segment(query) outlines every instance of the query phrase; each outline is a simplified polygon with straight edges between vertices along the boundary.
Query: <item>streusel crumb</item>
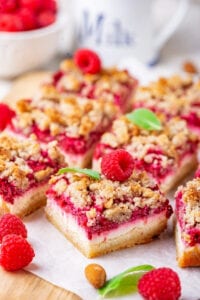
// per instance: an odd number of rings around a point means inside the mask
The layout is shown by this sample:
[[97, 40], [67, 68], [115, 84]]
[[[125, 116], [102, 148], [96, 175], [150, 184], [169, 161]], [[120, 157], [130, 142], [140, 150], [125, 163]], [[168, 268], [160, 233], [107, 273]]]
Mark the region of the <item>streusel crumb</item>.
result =
[[76, 208], [87, 210], [88, 226], [95, 224], [95, 219], [97, 215], [95, 207], [101, 207], [103, 211], [103, 216], [110, 221], [119, 222], [119, 223], [129, 219], [131, 217], [132, 211], [136, 208], [144, 208], [147, 204], [149, 208], [153, 209], [157, 207], [162, 203], [166, 202], [166, 198], [156, 189], [155, 181], [144, 172], [134, 171], [130, 178], [124, 182], [112, 181], [107, 179], [102, 175], [100, 180], [95, 180], [82, 174], [72, 174], [68, 173], [61, 176], [55, 176], [50, 182], [53, 184], [52, 189], [59, 195], [63, 194], [71, 201]]
[[200, 179], [198, 178], [196, 178], [191, 181], [187, 182], [186, 186], [179, 189], [181, 190], [183, 195], [182, 198], [185, 204], [185, 214], [183, 215], [184, 219], [188, 225], [192, 226], [197, 225], [200, 227]]

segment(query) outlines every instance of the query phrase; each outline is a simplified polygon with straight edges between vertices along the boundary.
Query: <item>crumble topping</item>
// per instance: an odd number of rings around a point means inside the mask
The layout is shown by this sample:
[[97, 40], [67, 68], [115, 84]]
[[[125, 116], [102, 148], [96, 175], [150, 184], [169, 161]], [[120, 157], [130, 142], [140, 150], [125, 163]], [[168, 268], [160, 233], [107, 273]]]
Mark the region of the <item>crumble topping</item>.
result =
[[112, 148], [124, 148], [132, 154], [135, 159], [143, 160], [150, 165], [159, 153], [160, 164], [164, 168], [171, 166], [180, 159], [181, 154], [190, 151], [191, 143], [197, 142], [197, 137], [189, 131], [185, 121], [178, 118], [173, 118], [164, 125], [163, 121], [163, 129], [160, 131], [150, 131], [142, 129], [135, 125], [124, 116], [122, 116], [113, 122], [113, 125], [111, 131], [104, 134], [101, 139], [101, 143], [109, 146]]
[[63, 96], [69, 94], [79, 93], [81, 96], [86, 97], [98, 99], [105, 99], [110, 102], [114, 102], [116, 104], [123, 105], [123, 103], [117, 103], [119, 97], [121, 102], [126, 102], [126, 99], [128, 99], [132, 91], [137, 85], [137, 80], [130, 75], [126, 70], [120, 70], [116, 68], [110, 68], [102, 69], [99, 73], [95, 74], [85, 74], [75, 65], [74, 61], [70, 59], [66, 59], [61, 63], [60, 68], [57, 73], [53, 74], [50, 80], [44, 84], [41, 90], [41, 97], [44, 98], [49, 95], [51, 97], [58, 100], [57, 93]]
[[126, 70], [120, 70], [114, 67], [108, 68], [103, 68], [99, 73], [95, 74], [85, 74], [75, 65], [73, 60], [67, 59], [60, 63], [60, 70], [65, 74], [72, 76], [80, 81], [81, 81], [89, 83], [93, 83], [98, 81], [101, 79], [108, 84], [111, 83], [117, 83], [115, 82], [124, 83], [131, 83], [135, 81], [129, 74]]
[[194, 105], [199, 101], [200, 95], [200, 81], [194, 82], [191, 77], [182, 78], [179, 76], [173, 76], [168, 78], [160, 78], [158, 81], [150, 83], [148, 86], [144, 86], [139, 88], [136, 94], [134, 102], [137, 107], [139, 105], [148, 107], [163, 112], [165, 112], [170, 115], [178, 115], [176, 114], [186, 115], [190, 112], [195, 112], [200, 117], [200, 111], [199, 106]]
[[48, 130], [52, 136], [64, 133], [72, 137], [88, 136], [90, 133], [100, 129], [100, 127], [106, 128], [110, 123], [110, 122], [115, 116], [117, 112], [117, 108], [113, 104], [103, 100], [95, 101], [89, 99], [72, 96], [67, 96], [69, 97], [60, 98], [59, 105], [50, 99], [43, 100], [40, 104], [34, 101], [26, 100], [21, 100], [17, 105], [17, 116], [13, 119], [13, 123], [16, 129], [22, 130], [25, 135], [31, 133], [32, 127], [36, 125], [42, 131]]
[[120, 223], [126, 220], [129, 220], [134, 210], [139, 208], [143, 208], [147, 206], [151, 209], [159, 207], [166, 202], [166, 198], [156, 189], [155, 181], [144, 172], [134, 171], [130, 178], [124, 182], [112, 181], [107, 179], [102, 175], [100, 180], [95, 180], [82, 174], [69, 173], [58, 176], [54, 176], [50, 181], [52, 185], [52, 189], [59, 196], [62, 194], [73, 203], [74, 206], [81, 211], [85, 212], [88, 219], [87, 226], [93, 226], [97, 221], [99, 214], [98, 210], [100, 209], [103, 216], [108, 220]]
[[107, 219], [114, 222], [118, 222], [120, 223], [129, 220], [132, 214], [132, 210], [129, 203], [121, 203], [119, 204], [113, 205], [112, 208], [109, 208], [105, 210], [103, 214], [105, 217]]
[[191, 181], [187, 182], [186, 186], [180, 188], [183, 194], [182, 199], [185, 205], [185, 212], [183, 215], [184, 220], [188, 226], [195, 226], [199, 228], [200, 228], [200, 179], [196, 178]]
[[[23, 190], [27, 189], [30, 183], [30, 174], [36, 181], [40, 182], [49, 178], [50, 174], [52, 174], [54, 170], [55, 166], [53, 168], [48, 166], [50, 157], [56, 166], [58, 162], [60, 164], [64, 160], [63, 156], [56, 150], [56, 142], [50, 143], [42, 149], [35, 139], [34, 135], [31, 135], [29, 139], [23, 140], [19, 140], [4, 134], [0, 134], [0, 179], [6, 179], [15, 186]], [[29, 163], [30, 161], [37, 164], [42, 165], [41, 169], [35, 172]]]
[[35, 100], [39, 102], [42, 100], [46, 101], [45, 100], [47, 99], [53, 101], [51, 102], [59, 103], [61, 98], [61, 95], [56, 88], [52, 85], [48, 84], [45, 84], [41, 86], [39, 91], [37, 95], [36, 96]]

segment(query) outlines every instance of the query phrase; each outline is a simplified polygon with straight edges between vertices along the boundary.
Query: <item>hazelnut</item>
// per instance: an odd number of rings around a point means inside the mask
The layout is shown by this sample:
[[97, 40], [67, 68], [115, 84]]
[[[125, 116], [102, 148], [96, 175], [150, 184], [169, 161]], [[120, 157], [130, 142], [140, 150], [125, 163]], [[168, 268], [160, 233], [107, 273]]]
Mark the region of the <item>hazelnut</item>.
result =
[[194, 63], [190, 61], [186, 61], [183, 65], [183, 70], [188, 73], [195, 74], [199, 73], [198, 72], [197, 68]]
[[106, 280], [106, 273], [103, 267], [97, 264], [90, 264], [86, 266], [85, 271], [85, 276], [91, 285], [93, 285], [96, 289], [100, 288], [105, 284]]

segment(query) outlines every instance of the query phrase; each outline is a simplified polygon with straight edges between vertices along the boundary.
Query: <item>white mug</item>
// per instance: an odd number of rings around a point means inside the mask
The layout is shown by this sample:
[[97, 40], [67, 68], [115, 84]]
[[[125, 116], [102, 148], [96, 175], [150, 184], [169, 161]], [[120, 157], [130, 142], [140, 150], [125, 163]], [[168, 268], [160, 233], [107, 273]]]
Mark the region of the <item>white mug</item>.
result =
[[155, 33], [153, 18], [151, 11], [155, 0], [77, 0], [73, 0], [73, 9], [75, 25], [75, 35], [76, 47], [85, 47], [93, 49], [99, 53], [103, 59], [105, 64], [109, 65], [117, 63], [122, 57], [133, 56], [139, 59], [144, 63], [149, 64], [153, 64], [156, 60], [162, 47], [167, 40], [174, 32], [181, 22], [187, 10], [188, 4], [188, 0], [180, 0], [177, 9], [168, 22], [160, 32]]

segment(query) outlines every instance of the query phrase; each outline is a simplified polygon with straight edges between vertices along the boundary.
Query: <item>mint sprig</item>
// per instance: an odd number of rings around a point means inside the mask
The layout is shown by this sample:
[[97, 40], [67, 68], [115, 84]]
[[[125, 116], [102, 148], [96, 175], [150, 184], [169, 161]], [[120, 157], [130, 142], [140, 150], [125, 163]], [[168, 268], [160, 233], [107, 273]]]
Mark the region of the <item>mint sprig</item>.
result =
[[100, 173], [94, 170], [85, 168], [81, 169], [83, 168], [71, 167], [71, 168], [69, 167], [65, 167], [67, 168], [63, 168], [59, 170], [57, 174], [60, 175], [68, 172], [75, 173], [81, 173], [86, 175], [94, 179], [99, 180], [100, 178]]
[[162, 126], [160, 121], [157, 117], [151, 110], [143, 108], [138, 108], [140, 109], [135, 109], [133, 112], [126, 114], [126, 117], [134, 124], [138, 126], [143, 129], [150, 130], [158, 130], [158, 131], [162, 129]]
[[139, 266], [130, 268], [114, 277], [108, 281], [107, 282], [102, 288], [98, 289], [99, 294], [104, 298], [109, 298], [127, 295], [131, 293], [137, 292], [137, 287], [139, 279], [147, 272], [151, 271], [154, 267], [150, 265], [141, 265]]

